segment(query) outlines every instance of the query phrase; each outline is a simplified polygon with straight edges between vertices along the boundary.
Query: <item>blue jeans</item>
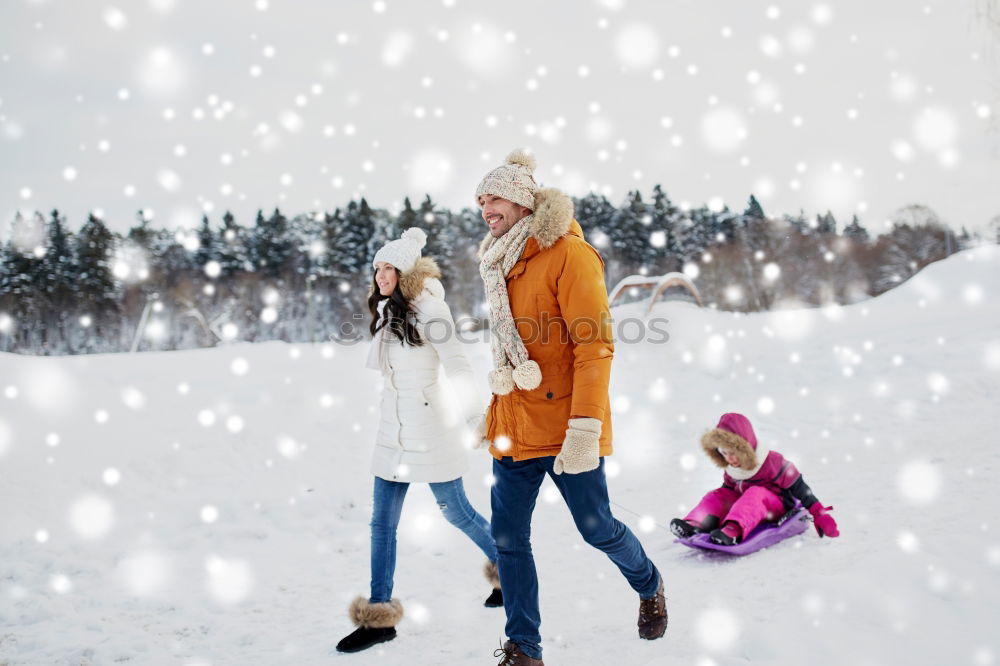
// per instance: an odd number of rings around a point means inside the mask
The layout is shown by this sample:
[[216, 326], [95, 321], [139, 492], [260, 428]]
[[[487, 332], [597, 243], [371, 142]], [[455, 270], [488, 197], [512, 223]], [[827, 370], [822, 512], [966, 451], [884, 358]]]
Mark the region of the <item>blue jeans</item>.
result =
[[[371, 595], [369, 601], [373, 603], [387, 602], [391, 599], [396, 558], [396, 535], [404, 500], [410, 484], [390, 481], [375, 476], [373, 496], [373, 510], [371, 524]], [[461, 477], [451, 481], [429, 484], [440, 509], [447, 520], [466, 534], [492, 563], [497, 561], [497, 553], [495, 543], [490, 533], [489, 523], [471, 505], [466, 496]]]
[[659, 582], [659, 574], [634, 534], [611, 514], [603, 458], [595, 470], [579, 474], [553, 474], [554, 457], [537, 458], [516, 462], [509, 456], [493, 463], [493, 471], [496, 481], [492, 491], [492, 533], [497, 544], [499, 574], [507, 619], [506, 634], [529, 657], [541, 659], [540, 616], [538, 594], [538, 580], [530, 542], [530, 521], [540, 486], [547, 473], [553, 480], [569, 509], [579, 532], [586, 542], [607, 554], [641, 598], [655, 597]]

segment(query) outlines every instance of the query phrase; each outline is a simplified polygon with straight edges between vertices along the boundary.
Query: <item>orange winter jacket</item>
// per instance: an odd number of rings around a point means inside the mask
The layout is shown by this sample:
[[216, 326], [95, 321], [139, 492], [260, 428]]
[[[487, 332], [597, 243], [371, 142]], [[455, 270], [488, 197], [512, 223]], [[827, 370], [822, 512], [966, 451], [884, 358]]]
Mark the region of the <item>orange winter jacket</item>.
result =
[[[493, 444], [489, 452], [497, 459], [507, 455], [522, 460], [559, 454], [570, 417], [589, 417], [601, 420], [600, 456], [612, 453], [612, 432], [609, 398], [609, 383], [614, 346], [602, 258], [584, 239], [581, 227], [573, 217], [571, 201], [568, 206], [544, 206], [537, 208], [531, 222], [532, 230], [523, 252], [506, 277], [512, 315], [530, 358], [539, 364], [542, 375], [541, 385], [533, 390], [516, 389], [505, 395], [493, 395], [487, 414], [487, 437]], [[497, 438], [502, 436], [510, 439], [510, 447], [504, 450], [497, 449]], [[566, 196], [549, 189], [550, 196]]]

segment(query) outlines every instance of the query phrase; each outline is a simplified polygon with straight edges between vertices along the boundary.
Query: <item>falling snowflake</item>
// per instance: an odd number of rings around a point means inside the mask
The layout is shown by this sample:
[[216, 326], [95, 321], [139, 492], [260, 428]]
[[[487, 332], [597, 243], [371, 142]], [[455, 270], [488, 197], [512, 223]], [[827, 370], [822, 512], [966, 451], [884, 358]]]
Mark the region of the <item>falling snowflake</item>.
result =
[[145, 396], [136, 387], [127, 387], [121, 391], [121, 397], [124, 404], [131, 409], [138, 411], [144, 407], [146, 402]]
[[249, 563], [240, 559], [226, 559], [212, 554], [205, 560], [205, 569], [208, 575], [207, 588], [209, 594], [218, 604], [231, 605], [244, 601], [251, 593], [254, 585], [253, 571]]
[[493, 78], [504, 74], [512, 67], [515, 50], [499, 28], [493, 25], [486, 25], [476, 23], [467, 29], [463, 30], [455, 41], [455, 50], [461, 63], [476, 73]]
[[239, 357], [233, 360], [230, 365], [230, 369], [233, 374], [240, 376], [246, 375], [250, 367], [249, 363], [245, 358]]
[[411, 158], [408, 171], [408, 183], [411, 190], [417, 192], [424, 192], [432, 195], [436, 195], [446, 192], [452, 182], [454, 174], [453, 161], [449, 155], [442, 151], [435, 149], [421, 151]]
[[71, 580], [66, 575], [60, 574], [55, 574], [50, 579], [50, 588], [58, 594], [69, 594], [73, 589], [73, 585]]
[[904, 465], [897, 474], [896, 481], [897, 490], [905, 501], [917, 506], [925, 506], [934, 502], [939, 498], [943, 483], [942, 477], [939, 467], [925, 461], [913, 461]]
[[165, 47], [157, 47], [148, 52], [138, 66], [137, 75], [140, 84], [148, 93], [162, 97], [171, 96], [183, 90], [187, 85], [189, 76], [185, 65], [177, 54]]
[[277, 449], [281, 455], [290, 460], [298, 457], [301, 451], [300, 444], [291, 437], [284, 435], [279, 438], [276, 445]]
[[382, 48], [382, 62], [388, 67], [394, 68], [399, 66], [407, 60], [414, 46], [415, 41], [412, 35], [408, 32], [402, 30], [398, 30], [391, 33], [386, 39]]
[[742, 114], [730, 107], [719, 107], [709, 111], [702, 119], [701, 124], [702, 140], [711, 148], [721, 153], [728, 153], [738, 148], [748, 136], [748, 129]]
[[902, 551], [909, 554], [916, 553], [919, 548], [919, 541], [917, 537], [912, 531], [906, 530], [900, 530], [896, 536], [896, 542]]
[[172, 564], [169, 558], [161, 553], [151, 550], [143, 550], [125, 555], [117, 565], [116, 573], [119, 580], [129, 593], [138, 597], [147, 597], [156, 595], [166, 591], [173, 578]]
[[768, 415], [774, 412], [775, 408], [775, 402], [773, 398], [765, 396], [758, 399], [756, 407], [759, 413], [763, 415]]
[[659, 56], [660, 48], [660, 40], [654, 29], [647, 24], [635, 23], [626, 26], [619, 31], [614, 41], [615, 55], [624, 66], [640, 69], [645, 69], [654, 64]]
[[732, 611], [722, 608], [711, 608], [700, 613], [695, 620], [695, 634], [698, 641], [704, 648], [714, 651], [720, 651], [725, 650], [732, 646], [742, 633], [742, 628], [740, 620]]
[[112, 528], [114, 521], [114, 508], [110, 501], [100, 495], [92, 494], [85, 494], [74, 501], [70, 508], [69, 521], [72, 528], [78, 535], [86, 539], [98, 539], [106, 535]]

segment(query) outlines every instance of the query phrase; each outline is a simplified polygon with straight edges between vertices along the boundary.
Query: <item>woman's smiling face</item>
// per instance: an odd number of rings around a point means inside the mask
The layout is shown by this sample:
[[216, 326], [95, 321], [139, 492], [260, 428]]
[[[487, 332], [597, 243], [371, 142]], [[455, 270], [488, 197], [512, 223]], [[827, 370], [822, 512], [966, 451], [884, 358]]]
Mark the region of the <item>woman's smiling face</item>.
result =
[[393, 265], [386, 262], [377, 262], [375, 266], [375, 281], [382, 296], [390, 296], [395, 289], [398, 283], [398, 273], [396, 269]]

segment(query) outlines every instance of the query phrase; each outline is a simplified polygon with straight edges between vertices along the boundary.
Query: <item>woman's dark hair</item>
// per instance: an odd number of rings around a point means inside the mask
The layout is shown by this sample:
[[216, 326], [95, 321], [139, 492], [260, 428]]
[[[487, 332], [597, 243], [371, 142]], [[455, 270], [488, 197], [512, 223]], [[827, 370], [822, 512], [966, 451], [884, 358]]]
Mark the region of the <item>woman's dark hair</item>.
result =
[[[371, 294], [368, 299], [368, 306], [372, 318], [369, 329], [373, 336], [382, 328], [386, 328], [402, 342], [414, 346], [421, 346], [424, 342], [413, 322], [416, 316], [414, 311], [401, 292], [398, 280], [399, 276], [399, 270], [395, 268], [397, 276], [397, 284], [390, 296], [382, 296], [373, 275]], [[387, 300], [380, 319], [378, 309], [378, 303], [386, 298]]]

